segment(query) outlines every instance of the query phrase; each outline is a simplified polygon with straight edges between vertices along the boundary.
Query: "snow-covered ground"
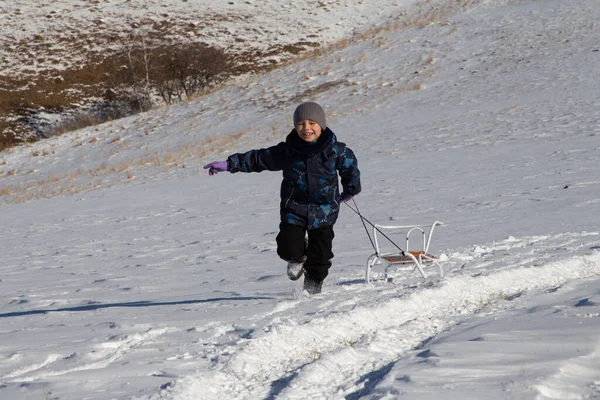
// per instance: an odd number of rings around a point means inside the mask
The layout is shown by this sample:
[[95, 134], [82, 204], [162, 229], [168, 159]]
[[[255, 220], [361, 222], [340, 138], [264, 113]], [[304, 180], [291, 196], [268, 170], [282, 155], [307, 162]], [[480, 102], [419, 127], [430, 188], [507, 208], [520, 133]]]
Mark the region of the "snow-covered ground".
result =
[[[0, 155], [0, 244], [0, 399], [7, 399], [429, 399], [587, 399], [600, 397], [600, 177], [599, 27], [600, 13], [595, 0], [565, 1], [482, 1], [459, 13], [457, 2], [445, 23], [387, 29], [199, 99], [50, 139]], [[290, 282], [276, 253], [280, 174], [272, 173], [207, 176], [201, 165], [235, 152], [277, 143], [290, 131], [292, 111], [299, 102], [310, 99], [320, 102], [328, 113], [328, 124], [357, 154], [364, 190], [355, 200], [371, 222], [396, 224], [444, 222], [433, 238], [431, 252], [444, 256], [445, 277], [422, 280], [415, 274], [401, 274], [391, 283], [364, 284], [365, 262], [373, 250], [359, 218], [345, 207], [336, 226], [333, 267], [320, 296], [304, 297], [298, 283]]]

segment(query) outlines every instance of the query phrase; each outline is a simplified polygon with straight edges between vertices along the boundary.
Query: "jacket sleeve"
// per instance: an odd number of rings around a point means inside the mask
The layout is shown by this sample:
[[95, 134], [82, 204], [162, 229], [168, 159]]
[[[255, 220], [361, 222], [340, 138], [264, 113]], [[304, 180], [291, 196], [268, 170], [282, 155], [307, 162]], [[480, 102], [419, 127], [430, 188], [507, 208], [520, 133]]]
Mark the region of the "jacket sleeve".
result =
[[263, 149], [251, 150], [244, 153], [238, 153], [230, 155], [227, 160], [228, 167], [228, 171], [232, 173], [240, 172], [244, 172], [248, 173], [253, 172], [260, 172], [265, 170], [274, 171], [278, 171], [283, 169], [283, 165], [285, 154], [284, 143], [277, 144], [279, 145]]
[[341, 180], [344, 193], [349, 194], [353, 196], [359, 194], [361, 190], [360, 173], [358, 166], [358, 162], [352, 150], [348, 147], [344, 147], [344, 150], [339, 154], [337, 166]]

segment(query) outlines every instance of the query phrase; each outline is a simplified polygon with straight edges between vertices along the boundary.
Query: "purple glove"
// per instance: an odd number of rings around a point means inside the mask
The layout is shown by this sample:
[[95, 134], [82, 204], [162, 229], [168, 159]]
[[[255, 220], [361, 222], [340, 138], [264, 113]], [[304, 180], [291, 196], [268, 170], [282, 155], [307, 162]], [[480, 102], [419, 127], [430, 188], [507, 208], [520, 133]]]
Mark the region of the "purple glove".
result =
[[227, 161], [216, 161], [208, 164], [203, 167], [205, 169], [209, 169], [208, 173], [209, 173], [210, 176], [215, 175], [219, 172], [227, 171], [228, 167], [228, 165]]
[[349, 194], [343, 193], [342, 192], [340, 199], [340, 204], [346, 203], [347, 202], [353, 199], [354, 196]]

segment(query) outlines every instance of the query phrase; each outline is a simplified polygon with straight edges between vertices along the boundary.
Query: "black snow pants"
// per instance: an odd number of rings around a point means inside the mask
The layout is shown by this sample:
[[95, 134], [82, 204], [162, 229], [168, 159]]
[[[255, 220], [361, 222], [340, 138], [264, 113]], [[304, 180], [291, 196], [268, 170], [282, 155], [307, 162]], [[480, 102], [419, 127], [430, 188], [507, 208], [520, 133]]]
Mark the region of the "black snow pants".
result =
[[[315, 281], [323, 281], [328, 274], [328, 271], [332, 264], [331, 260], [334, 256], [332, 252], [332, 244], [334, 237], [333, 226], [327, 226], [316, 229], [312, 229], [308, 230], [302, 226], [285, 224], [280, 224], [280, 231], [276, 239], [278, 247], [277, 252], [280, 258], [288, 262], [300, 262], [305, 259], [304, 268], [306, 276]], [[306, 232], [308, 237], [308, 242], [305, 242]]]

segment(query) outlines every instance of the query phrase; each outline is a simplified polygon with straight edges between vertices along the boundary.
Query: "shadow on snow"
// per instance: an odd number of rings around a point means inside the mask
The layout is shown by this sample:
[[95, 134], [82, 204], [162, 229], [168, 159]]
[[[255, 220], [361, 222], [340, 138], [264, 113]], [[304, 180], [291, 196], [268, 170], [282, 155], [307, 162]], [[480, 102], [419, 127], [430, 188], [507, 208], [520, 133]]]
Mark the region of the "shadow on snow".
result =
[[118, 303], [100, 304], [90, 304], [78, 306], [43, 310], [34, 310], [5, 313], [0, 314], [0, 318], [4, 318], [35, 315], [40, 314], [45, 314], [57, 312], [68, 312], [91, 311], [108, 308], [126, 307], [149, 307], [160, 306], [183, 305], [208, 303], [224, 301], [239, 301], [262, 300], [271, 300], [276, 299], [273, 297], [255, 296], [253, 297], [225, 297], [196, 300], [188, 300], [165, 302], [157, 302], [145, 301]]

